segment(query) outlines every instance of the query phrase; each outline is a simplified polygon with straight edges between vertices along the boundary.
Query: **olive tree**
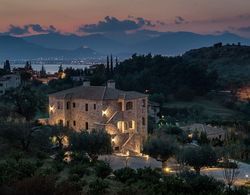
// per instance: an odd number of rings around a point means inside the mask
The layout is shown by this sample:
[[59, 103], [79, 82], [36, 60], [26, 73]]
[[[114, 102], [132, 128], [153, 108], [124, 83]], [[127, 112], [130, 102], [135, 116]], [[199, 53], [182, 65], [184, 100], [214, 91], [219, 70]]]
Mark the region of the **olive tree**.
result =
[[74, 152], [80, 152], [84, 151], [88, 154], [92, 161], [96, 161], [98, 159], [98, 155], [105, 154], [109, 154], [112, 152], [111, 139], [110, 135], [105, 131], [103, 130], [93, 130], [91, 131], [72, 132], [69, 138], [71, 149]]
[[178, 148], [176, 141], [173, 137], [165, 135], [153, 135], [153, 136], [148, 139], [148, 140], [144, 145], [143, 152], [156, 159], [157, 160], [162, 162], [162, 168], [164, 168], [164, 165], [170, 157], [174, 156]]
[[212, 166], [216, 164], [217, 160], [216, 154], [214, 150], [209, 146], [208, 145], [204, 145], [202, 146], [191, 146], [185, 147], [182, 149], [178, 158], [179, 162], [185, 164], [183, 165], [188, 165], [192, 167], [193, 167], [197, 174], [200, 174], [200, 171], [202, 167], [208, 166]]

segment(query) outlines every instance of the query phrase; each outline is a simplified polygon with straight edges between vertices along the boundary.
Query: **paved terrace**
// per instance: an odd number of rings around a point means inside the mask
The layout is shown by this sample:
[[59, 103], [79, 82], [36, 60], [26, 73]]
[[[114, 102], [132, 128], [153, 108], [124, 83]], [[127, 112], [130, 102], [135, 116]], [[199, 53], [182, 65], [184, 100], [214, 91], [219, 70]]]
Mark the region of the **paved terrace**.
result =
[[[126, 167], [127, 166], [134, 169], [147, 167], [156, 168], [161, 168], [162, 166], [161, 162], [155, 160], [155, 159], [148, 157], [130, 157], [119, 155], [104, 155], [99, 157], [100, 160], [104, 160], [110, 163], [111, 166], [114, 170]], [[242, 185], [249, 181], [250, 183], [250, 165], [245, 163], [239, 162], [239, 174], [235, 183], [237, 185]], [[205, 168], [201, 170], [201, 173], [206, 175], [211, 176], [219, 180], [224, 181], [223, 176], [224, 172], [222, 168]], [[170, 166], [174, 166], [173, 162], [171, 162], [167, 164]]]

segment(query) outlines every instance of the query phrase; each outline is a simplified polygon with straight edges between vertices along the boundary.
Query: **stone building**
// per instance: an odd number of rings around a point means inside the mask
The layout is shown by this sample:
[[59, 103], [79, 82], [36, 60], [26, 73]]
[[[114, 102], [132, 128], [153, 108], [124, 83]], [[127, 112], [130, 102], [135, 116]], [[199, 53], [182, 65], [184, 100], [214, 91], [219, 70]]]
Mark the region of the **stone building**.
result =
[[226, 130], [220, 127], [214, 127], [210, 125], [201, 124], [197, 123], [195, 123], [190, 125], [182, 127], [180, 128], [187, 132], [192, 134], [193, 133], [196, 131], [197, 132], [200, 134], [202, 132], [206, 133], [207, 137], [209, 140], [213, 140], [217, 139], [222, 141], [225, 140], [226, 136]]
[[50, 113], [49, 124], [53, 125], [56, 124], [61, 124], [77, 131], [83, 130], [100, 129], [106, 130], [112, 136], [112, 144], [115, 151], [126, 153], [128, 152], [133, 153], [140, 153], [142, 148], [142, 143], [147, 139], [148, 113], [148, 97], [144, 94], [132, 91], [124, 91], [116, 89], [114, 81], [108, 81], [107, 86], [90, 86], [89, 82], [85, 81], [82, 86], [77, 87], [55, 93], [49, 95], [49, 99]]

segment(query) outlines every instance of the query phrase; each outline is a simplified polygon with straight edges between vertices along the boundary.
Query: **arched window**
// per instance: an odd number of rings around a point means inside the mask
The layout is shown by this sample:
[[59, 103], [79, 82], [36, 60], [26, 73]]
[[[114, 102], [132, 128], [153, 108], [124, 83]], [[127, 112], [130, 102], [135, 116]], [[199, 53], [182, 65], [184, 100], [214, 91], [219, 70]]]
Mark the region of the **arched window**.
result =
[[131, 102], [127, 102], [126, 105], [126, 110], [132, 110], [133, 108], [133, 103]]

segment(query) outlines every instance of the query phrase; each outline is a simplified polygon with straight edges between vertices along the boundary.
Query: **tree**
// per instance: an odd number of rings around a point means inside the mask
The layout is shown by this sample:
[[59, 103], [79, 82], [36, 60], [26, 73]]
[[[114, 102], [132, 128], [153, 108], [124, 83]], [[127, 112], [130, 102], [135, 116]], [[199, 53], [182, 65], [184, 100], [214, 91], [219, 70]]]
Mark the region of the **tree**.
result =
[[41, 78], [45, 78], [46, 76], [46, 71], [43, 65], [42, 66], [42, 67], [40, 71], [40, 76]]
[[99, 161], [95, 167], [95, 169], [97, 177], [99, 177], [103, 179], [110, 175], [112, 171], [112, 169], [109, 164], [109, 163], [102, 161], [100, 161], [100, 163]]
[[148, 141], [144, 144], [143, 153], [147, 154], [157, 160], [162, 162], [162, 168], [164, 168], [164, 166], [167, 160], [175, 154], [178, 148], [176, 143], [175, 139], [170, 136], [169, 136], [162, 134], [157, 134], [159, 135], [154, 135], [151, 137], [150, 137]]
[[25, 67], [24, 67], [26, 71], [30, 71], [33, 70], [31, 64], [31, 62], [27, 61], [26, 62]]
[[44, 96], [39, 96], [39, 94], [29, 86], [23, 86], [15, 90], [9, 91], [10, 92], [6, 93], [5, 98], [6, 101], [11, 103], [14, 104], [14, 111], [22, 116], [28, 121], [34, 119], [37, 111], [43, 108], [44, 104], [44, 102], [42, 98], [40, 98]]
[[106, 69], [106, 77], [109, 78], [110, 74], [110, 67], [109, 56], [107, 56], [107, 60]]
[[70, 135], [71, 131], [70, 129], [61, 125], [56, 125], [54, 126], [49, 126], [49, 127], [51, 131], [51, 136], [53, 144], [57, 144], [59, 148], [59, 150], [63, 150], [63, 148], [68, 146], [69, 145], [68, 140], [68, 136]]
[[116, 56], [115, 63], [115, 68], [117, 68], [119, 64], [118, 62], [118, 58]]
[[149, 100], [155, 102], [159, 103], [160, 107], [162, 107], [165, 102], [165, 98], [164, 94], [160, 93], [155, 93], [149, 96]]
[[[226, 164], [225, 168], [224, 166], [223, 176], [226, 184], [227, 184], [229, 190], [230, 192], [231, 188], [235, 182], [239, 174], [238, 165], [237, 161], [234, 160], [233, 162], [230, 161], [228, 157], [224, 157], [224, 161]], [[230, 163], [234, 163], [238, 166], [231, 166], [230, 168]]]
[[[28, 151], [30, 148], [31, 144], [35, 144], [37, 145], [39, 144], [45, 146], [46, 140], [48, 140], [49, 137], [45, 137], [45, 139], [41, 139], [40, 133], [43, 133], [40, 128], [35, 126], [31, 123], [15, 123], [5, 122], [1, 122], [0, 125], [0, 136], [9, 141], [9, 143], [13, 144], [17, 144], [20, 145], [22, 150], [24, 151]], [[39, 136], [39, 139], [35, 139], [38, 138]]]
[[111, 138], [109, 134], [106, 131], [102, 130], [93, 130], [89, 132], [88, 131], [74, 132], [69, 137], [71, 148], [73, 152], [78, 152], [85, 151], [94, 162], [98, 159], [98, 155], [105, 154], [110, 154], [112, 150], [111, 142]]
[[205, 166], [212, 166], [216, 164], [217, 160], [216, 154], [214, 150], [209, 146], [207, 145], [203, 145], [205, 146], [192, 146], [184, 147], [181, 152], [179, 156], [179, 162], [183, 164], [188, 165], [194, 168], [197, 174], [200, 174], [200, 169]]
[[61, 74], [59, 73], [63, 73], [63, 68], [61, 64], [58, 69], [58, 73]]
[[112, 77], [114, 73], [113, 59], [113, 56], [111, 55], [110, 69], [110, 73]]
[[4, 64], [4, 65], [3, 69], [7, 72], [11, 72], [11, 69], [9, 60], [6, 60]]

